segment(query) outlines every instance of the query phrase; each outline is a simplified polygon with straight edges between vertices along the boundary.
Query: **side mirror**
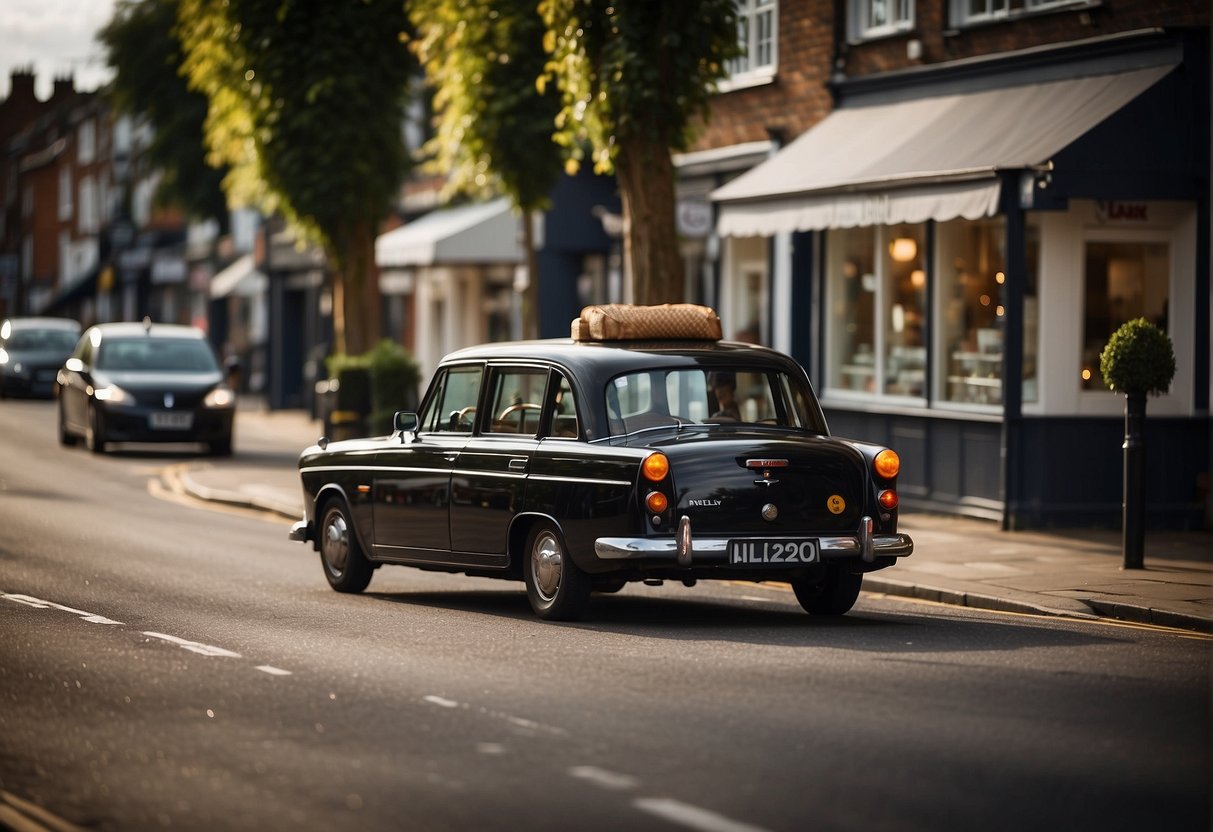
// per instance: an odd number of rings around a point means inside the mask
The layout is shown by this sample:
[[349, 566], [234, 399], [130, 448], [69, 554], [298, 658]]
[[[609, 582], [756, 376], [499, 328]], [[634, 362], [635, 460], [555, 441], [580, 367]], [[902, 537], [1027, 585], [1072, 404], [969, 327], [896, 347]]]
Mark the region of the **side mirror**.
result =
[[394, 414], [393, 425], [393, 430], [401, 432], [401, 441], [404, 442], [404, 433], [415, 434], [419, 426], [419, 418], [417, 413], [409, 411], [398, 411]]

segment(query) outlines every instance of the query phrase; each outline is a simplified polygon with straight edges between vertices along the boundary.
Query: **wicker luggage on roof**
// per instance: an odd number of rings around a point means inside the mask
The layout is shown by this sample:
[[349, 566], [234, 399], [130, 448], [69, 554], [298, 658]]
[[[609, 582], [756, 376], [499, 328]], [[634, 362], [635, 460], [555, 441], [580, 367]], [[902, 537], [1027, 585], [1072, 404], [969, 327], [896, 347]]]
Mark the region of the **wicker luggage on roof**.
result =
[[668, 304], [656, 306], [641, 306], [624, 304], [585, 306], [579, 318], [572, 320], [571, 333], [573, 339], [579, 341], [688, 339], [695, 340], [718, 340], [722, 337], [721, 322], [715, 311], [708, 307], [690, 304]]

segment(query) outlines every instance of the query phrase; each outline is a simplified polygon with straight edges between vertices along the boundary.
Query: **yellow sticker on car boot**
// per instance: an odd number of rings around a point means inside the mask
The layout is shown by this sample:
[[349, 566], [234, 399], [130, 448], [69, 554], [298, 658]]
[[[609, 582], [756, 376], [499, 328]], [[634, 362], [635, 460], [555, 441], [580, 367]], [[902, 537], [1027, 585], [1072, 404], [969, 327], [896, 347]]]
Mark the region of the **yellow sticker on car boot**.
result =
[[830, 496], [827, 501], [827, 507], [831, 513], [837, 515], [843, 513], [846, 508], [846, 503], [843, 497], [840, 495], [835, 494]]

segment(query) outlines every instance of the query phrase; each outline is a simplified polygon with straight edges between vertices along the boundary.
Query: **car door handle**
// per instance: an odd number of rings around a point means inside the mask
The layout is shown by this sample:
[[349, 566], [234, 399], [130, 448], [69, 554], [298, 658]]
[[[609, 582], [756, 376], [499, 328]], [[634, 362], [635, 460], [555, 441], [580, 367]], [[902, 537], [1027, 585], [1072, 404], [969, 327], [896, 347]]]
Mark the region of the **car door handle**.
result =
[[508, 465], [510, 470], [525, 471], [527, 467], [527, 458], [515, 458], [510, 460]]

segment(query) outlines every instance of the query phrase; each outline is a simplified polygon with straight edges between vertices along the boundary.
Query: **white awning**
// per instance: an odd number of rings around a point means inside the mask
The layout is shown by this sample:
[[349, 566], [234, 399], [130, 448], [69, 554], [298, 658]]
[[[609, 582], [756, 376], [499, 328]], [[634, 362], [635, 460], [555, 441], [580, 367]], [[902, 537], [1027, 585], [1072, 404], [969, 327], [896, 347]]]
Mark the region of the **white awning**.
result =
[[782, 232], [991, 216], [999, 210], [999, 171], [1035, 169], [1163, 78], [1173, 68], [1172, 64], [1125, 72], [839, 109], [769, 159], [711, 193], [720, 208], [717, 230], [721, 236], [767, 236]]
[[266, 276], [256, 268], [253, 255], [247, 253], [232, 263], [213, 277], [210, 282], [210, 295], [212, 299], [219, 299], [234, 294], [238, 296], [245, 297], [262, 293], [266, 290], [268, 283]]
[[450, 264], [500, 263], [521, 263], [525, 259], [521, 244], [521, 219], [512, 212], [508, 198], [502, 198], [489, 202], [436, 210], [406, 225], [379, 236], [375, 243], [376, 261], [380, 268]]

